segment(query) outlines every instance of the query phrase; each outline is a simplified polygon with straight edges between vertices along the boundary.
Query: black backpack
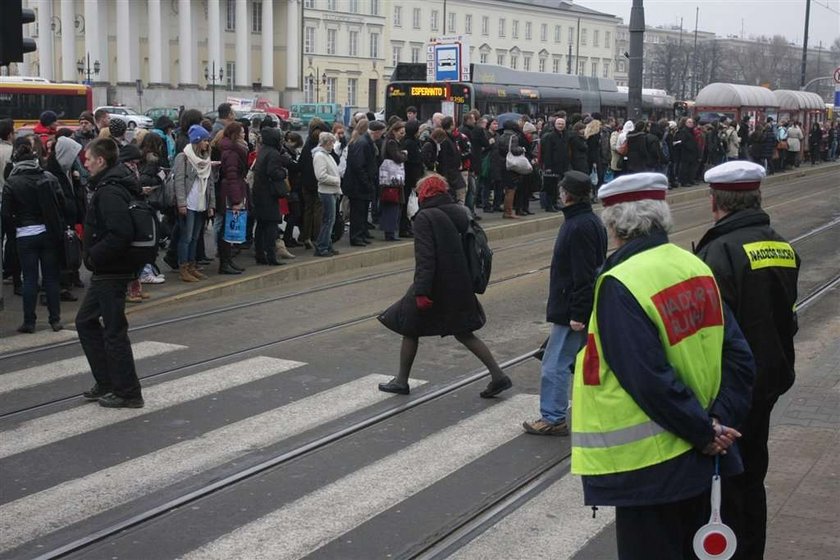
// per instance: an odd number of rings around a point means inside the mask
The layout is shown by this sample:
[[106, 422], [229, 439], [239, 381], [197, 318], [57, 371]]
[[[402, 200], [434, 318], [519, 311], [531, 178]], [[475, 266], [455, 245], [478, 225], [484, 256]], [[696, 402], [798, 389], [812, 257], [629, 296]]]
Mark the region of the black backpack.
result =
[[462, 235], [462, 241], [472, 282], [473, 292], [479, 294], [484, 294], [489, 283], [491, 273], [493, 252], [489, 247], [487, 235], [474, 219], [470, 219], [469, 225], [467, 229]]
[[145, 200], [134, 199], [129, 192], [123, 189], [118, 189], [124, 194], [128, 208], [133, 230], [132, 237], [126, 256], [131, 265], [139, 269], [148, 264], [154, 263], [157, 257], [161, 236], [161, 227], [156, 210]]

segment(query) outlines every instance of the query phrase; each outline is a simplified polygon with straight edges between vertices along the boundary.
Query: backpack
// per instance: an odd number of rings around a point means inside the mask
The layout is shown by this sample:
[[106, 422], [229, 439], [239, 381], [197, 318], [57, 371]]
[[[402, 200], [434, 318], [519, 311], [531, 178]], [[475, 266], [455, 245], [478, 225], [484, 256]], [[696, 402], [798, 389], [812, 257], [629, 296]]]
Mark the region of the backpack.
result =
[[470, 170], [471, 166], [471, 142], [464, 134], [457, 130], [455, 130], [453, 134], [456, 146], [459, 152], [461, 158], [463, 170]]
[[489, 247], [487, 235], [475, 220], [471, 218], [467, 229], [462, 235], [462, 241], [471, 278], [474, 293], [484, 294], [489, 283], [491, 273], [493, 252]]
[[156, 212], [149, 203], [144, 200], [131, 200], [128, 205], [129, 214], [132, 222], [133, 234], [128, 253], [129, 261], [139, 267], [152, 263], [156, 260], [160, 241], [160, 223]]

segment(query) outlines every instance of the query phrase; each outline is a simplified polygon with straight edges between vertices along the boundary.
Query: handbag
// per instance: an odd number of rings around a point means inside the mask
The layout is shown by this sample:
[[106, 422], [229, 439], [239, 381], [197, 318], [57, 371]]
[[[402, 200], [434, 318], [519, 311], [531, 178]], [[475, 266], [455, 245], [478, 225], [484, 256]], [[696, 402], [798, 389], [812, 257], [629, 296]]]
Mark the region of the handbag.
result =
[[398, 163], [389, 159], [384, 159], [380, 165], [379, 170], [379, 185], [392, 185], [396, 183], [405, 184], [405, 171], [403, 163]]
[[64, 270], [77, 270], [81, 265], [81, 242], [75, 230], [69, 228], [64, 231], [63, 240]]
[[524, 154], [520, 154], [519, 156], [513, 155], [511, 151], [512, 141], [513, 136], [511, 135], [509, 142], [508, 152], [505, 161], [507, 170], [520, 175], [529, 175], [532, 171], [532, 166], [529, 160]]
[[599, 179], [597, 168], [594, 164], [592, 170], [590, 174], [590, 182], [593, 186], [597, 186]]
[[246, 239], [247, 219], [247, 210], [243, 210], [235, 211], [231, 209], [227, 209], [225, 216], [224, 231], [224, 241], [229, 243], [236, 244], [244, 243]]
[[413, 218], [419, 210], [419, 200], [415, 191], [413, 189], [409, 196], [407, 203], [407, 207], [406, 212], [409, 219]]
[[401, 197], [401, 192], [403, 188], [401, 185], [390, 185], [381, 187], [380, 200], [382, 203], [399, 204]]
[[789, 147], [788, 141], [786, 140], [782, 140], [777, 143], [776, 148], [777, 150], [782, 151], [787, 151]]

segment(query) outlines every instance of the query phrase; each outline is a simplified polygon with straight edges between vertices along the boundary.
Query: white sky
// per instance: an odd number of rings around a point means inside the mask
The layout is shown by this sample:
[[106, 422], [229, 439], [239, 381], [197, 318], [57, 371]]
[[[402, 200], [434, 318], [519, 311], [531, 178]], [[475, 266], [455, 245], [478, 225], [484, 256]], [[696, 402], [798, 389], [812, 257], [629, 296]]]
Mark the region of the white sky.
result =
[[[699, 6], [699, 29], [714, 32], [719, 35], [741, 35], [742, 18], [745, 38], [751, 35], [782, 35], [801, 46], [803, 38], [806, 0], [644, 0], [646, 24], [651, 26], [672, 24], [679, 25], [682, 16], [684, 29], [693, 31], [695, 22], [695, 10]], [[811, 0], [809, 47], [816, 47], [821, 39], [826, 50], [840, 33], [840, 0]], [[616, 15], [629, 24], [632, 0], [574, 0], [579, 5]]]

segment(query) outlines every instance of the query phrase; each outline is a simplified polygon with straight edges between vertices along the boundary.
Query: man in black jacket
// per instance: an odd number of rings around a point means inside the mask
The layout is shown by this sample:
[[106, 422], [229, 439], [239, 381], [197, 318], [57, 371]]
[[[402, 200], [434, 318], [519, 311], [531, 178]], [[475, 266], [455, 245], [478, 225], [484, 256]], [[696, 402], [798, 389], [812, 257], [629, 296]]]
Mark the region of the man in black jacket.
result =
[[697, 254], [713, 271], [723, 300], [733, 312], [753, 353], [756, 364], [756, 375], [750, 411], [743, 425], [738, 428], [742, 434], [739, 445], [745, 471], [740, 475], [723, 479], [723, 519], [736, 533], [738, 546], [734, 559], [763, 558], [766, 533], [766, 494], [764, 484], [769, 462], [768, 443], [770, 414], [777, 399], [791, 387], [794, 381], [794, 336], [797, 330], [795, 305], [800, 259], [792, 247], [770, 226], [770, 218], [761, 208], [760, 182], [765, 175], [763, 167], [752, 162], [732, 161], [710, 169], [704, 176], [712, 190], [712, 208], [716, 224], [704, 235], [697, 248]]
[[560, 184], [565, 222], [559, 232], [555, 243], [551, 265], [547, 320], [552, 325], [542, 362], [540, 400], [540, 418], [522, 423], [526, 432], [537, 435], [568, 436], [567, 410], [571, 369], [578, 351], [583, 347], [586, 336], [586, 326], [593, 307], [595, 278], [606, 257], [607, 235], [605, 227], [593, 212], [590, 202], [590, 175], [577, 171], [568, 171]]
[[569, 169], [569, 150], [565, 119], [557, 117], [554, 121], [554, 129], [542, 136], [540, 147], [541, 161], [543, 169], [543, 184], [542, 203], [547, 212], [557, 212], [558, 182]]
[[679, 162], [679, 181], [681, 186], [691, 186], [695, 184], [694, 178], [698, 165], [700, 150], [693, 131], [695, 125], [694, 120], [689, 118], [685, 122], [677, 131], [673, 144], [674, 151], [671, 158], [676, 157]]
[[350, 208], [350, 246], [367, 246], [370, 242], [368, 238], [367, 221], [368, 207], [376, 194], [378, 178], [378, 166], [379, 158], [375, 144], [381, 137], [386, 126], [379, 121], [372, 121], [369, 125], [368, 133], [364, 134], [348, 146], [347, 166], [342, 183], [342, 191], [349, 198]]
[[140, 189], [135, 174], [123, 164], [118, 163], [118, 146], [112, 139], [98, 138], [87, 144], [85, 165], [91, 175], [90, 184], [94, 192], [85, 220], [84, 245], [84, 259], [86, 267], [93, 273], [89, 288], [76, 316], [76, 329], [96, 383], [90, 390], [83, 393], [84, 398], [110, 408], [142, 408], [144, 403], [127, 332], [128, 324], [125, 315], [126, 284], [136, 278], [137, 266], [126, 257], [133, 238], [133, 228], [129, 208], [130, 201], [139, 195]]

